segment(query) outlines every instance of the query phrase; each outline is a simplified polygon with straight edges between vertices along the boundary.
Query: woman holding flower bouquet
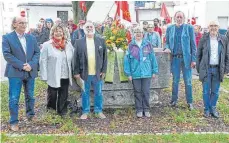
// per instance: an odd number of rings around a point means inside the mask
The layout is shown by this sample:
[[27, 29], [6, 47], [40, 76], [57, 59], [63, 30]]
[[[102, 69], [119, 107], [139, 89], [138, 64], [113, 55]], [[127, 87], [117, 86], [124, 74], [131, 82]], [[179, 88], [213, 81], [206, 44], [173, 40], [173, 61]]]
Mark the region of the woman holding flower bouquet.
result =
[[130, 44], [129, 45], [124, 58], [124, 72], [128, 77], [131, 82], [132, 80], [134, 90], [135, 100], [136, 115], [140, 118], [143, 116], [143, 112], [146, 117], [150, 117], [150, 112], [149, 100], [150, 90], [151, 78], [155, 79], [155, 75], [158, 71], [158, 66], [152, 45], [147, 39], [143, 38], [143, 29], [137, 26], [134, 30], [134, 36]]

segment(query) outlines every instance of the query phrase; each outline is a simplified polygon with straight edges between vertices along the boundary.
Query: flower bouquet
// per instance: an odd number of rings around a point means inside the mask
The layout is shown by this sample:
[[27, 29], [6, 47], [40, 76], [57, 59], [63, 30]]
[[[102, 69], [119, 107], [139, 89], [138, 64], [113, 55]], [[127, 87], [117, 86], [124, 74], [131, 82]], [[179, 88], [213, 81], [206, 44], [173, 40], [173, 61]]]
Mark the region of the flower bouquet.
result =
[[105, 28], [104, 35], [106, 43], [108, 50], [113, 51], [119, 50], [121, 48], [124, 52], [128, 47], [128, 43], [126, 38], [126, 34], [127, 30], [121, 25], [117, 26], [114, 21], [114, 23], [113, 23], [111, 28], [107, 27]]

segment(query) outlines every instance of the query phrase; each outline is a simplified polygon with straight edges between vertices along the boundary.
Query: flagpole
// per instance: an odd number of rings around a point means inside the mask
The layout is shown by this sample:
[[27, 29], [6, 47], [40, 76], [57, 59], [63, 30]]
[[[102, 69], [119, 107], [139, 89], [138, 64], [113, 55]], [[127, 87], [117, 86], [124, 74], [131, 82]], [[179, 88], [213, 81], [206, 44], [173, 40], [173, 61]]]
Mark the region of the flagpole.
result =
[[105, 18], [103, 22], [104, 23], [107, 18], [108, 16], [109, 18], [109, 14], [113, 7], [115, 3], [116, 2], [114, 2], [111, 7]]
[[123, 21], [123, 14], [122, 5], [122, 1], [120, 1], [120, 22], [122, 25]]

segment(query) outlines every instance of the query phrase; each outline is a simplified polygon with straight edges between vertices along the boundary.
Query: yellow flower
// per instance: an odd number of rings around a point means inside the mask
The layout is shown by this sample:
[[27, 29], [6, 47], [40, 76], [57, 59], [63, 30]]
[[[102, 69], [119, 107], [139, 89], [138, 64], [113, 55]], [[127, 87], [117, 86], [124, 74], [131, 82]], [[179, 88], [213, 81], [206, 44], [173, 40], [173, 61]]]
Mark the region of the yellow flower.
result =
[[123, 38], [117, 38], [116, 43], [119, 43], [123, 41]]
[[106, 44], [109, 45], [111, 45], [112, 41], [110, 40], [106, 40]]
[[118, 31], [115, 29], [111, 31], [113, 32], [112, 33], [116, 35]]
[[115, 38], [115, 36], [113, 36], [109, 38], [111, 39], [109, 40], [114, 40]]

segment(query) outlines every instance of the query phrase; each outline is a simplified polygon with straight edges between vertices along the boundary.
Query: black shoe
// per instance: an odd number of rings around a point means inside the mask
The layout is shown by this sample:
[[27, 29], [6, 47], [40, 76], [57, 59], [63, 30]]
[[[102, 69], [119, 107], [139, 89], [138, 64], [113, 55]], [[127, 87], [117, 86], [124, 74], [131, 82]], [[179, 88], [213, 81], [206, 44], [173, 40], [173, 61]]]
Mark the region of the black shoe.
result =
[[27, 119], [30, 123], [33, 119], [33, 116], [29, 116], [31, 117], [27, 117]]
[[192, 103], [188, 103], [188, 107], [190, 111], [195, 109], [194, 108], [194, 107]]
[[171, 107], [176, 107], [177, 105], [177, 101], [171, 101], [170, 104]]
[[216, 110], [216, 107], [212, 107], [211, 115], [215, 118], [219, 118], [219, 114]]
[[208, 111], [204, 111], [204, 115], [202, 115], [206, 118], [209, 118], [210, 116], [210, 112]]

